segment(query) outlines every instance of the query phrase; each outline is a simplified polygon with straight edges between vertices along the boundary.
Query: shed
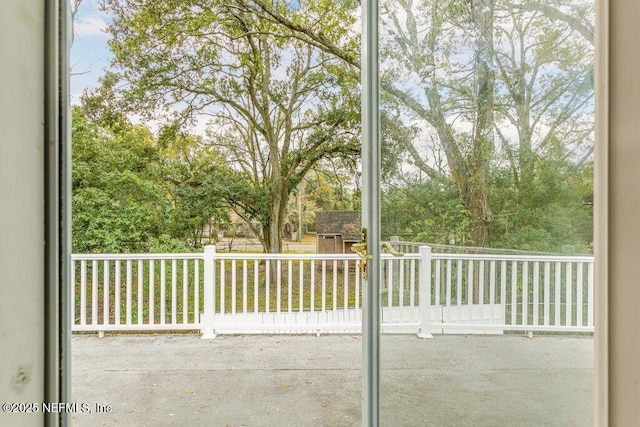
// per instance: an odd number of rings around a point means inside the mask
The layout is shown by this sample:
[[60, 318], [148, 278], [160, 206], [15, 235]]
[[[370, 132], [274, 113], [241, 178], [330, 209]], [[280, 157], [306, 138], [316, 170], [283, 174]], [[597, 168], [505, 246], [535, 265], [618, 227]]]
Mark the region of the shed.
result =
[[359, 242], [361, 231], [361, 216], [360, 211], [320, 211], [316, 213], [316, 253], [351, 253], [351, 246], [355, 243]]

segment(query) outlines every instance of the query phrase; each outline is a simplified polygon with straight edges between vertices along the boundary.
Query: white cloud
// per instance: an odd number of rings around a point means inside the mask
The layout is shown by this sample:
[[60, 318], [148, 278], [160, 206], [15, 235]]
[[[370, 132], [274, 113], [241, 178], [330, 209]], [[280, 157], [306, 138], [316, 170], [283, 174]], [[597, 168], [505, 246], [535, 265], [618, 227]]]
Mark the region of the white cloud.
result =
[[76, 21], [74, 23], [74, 33], [77, 38], [90, 37], [95, 37], [103, 39], [108, 39], [109, 37], [106, 31], [108, 25], [102, 16], [97, 14], [93, 15], [87, 15], [80, 17], [76, 17]]

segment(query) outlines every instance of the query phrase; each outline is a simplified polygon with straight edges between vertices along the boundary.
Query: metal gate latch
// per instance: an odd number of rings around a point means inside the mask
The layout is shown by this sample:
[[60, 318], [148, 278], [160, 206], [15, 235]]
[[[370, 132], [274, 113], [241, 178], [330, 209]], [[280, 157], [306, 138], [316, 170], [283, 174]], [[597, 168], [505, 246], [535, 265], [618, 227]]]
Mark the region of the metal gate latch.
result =
[[361, 275], [361, 280], [367, 280], [367, 264], [368, 260], [372, 259], [372, 256], [367, 253], [368, 249], [367, 242], [367, 228], [363, 227], [361, 231], [361, 243], [355, 244], [352, 245], [351, 250], [357, 254], [360, 258], [359, 267]]
[[[367, 229], [362, 227], [361, 237], [363, 242], [356, 244], [352, 244], [351, 250], [357, 254], [360, 257], [359, 266], [360, 271], [362, 280], [367, 280], [368, 276], [367, 271], [367, 266], [368, 260], [372, 259], [371, 255], [367, 253], [368, 249], [367, 243]], [[385, 249], [395, 257], [400, 257], [405, 256], [403, 252], [396, 251], [389, 242], [381, 242], [381, 248]]]
[[352, 251], [356, 253], [360, 257], [359, 266], [360, 271], [362, 280], [367, 280], [367, 261], [373, 258], [371, 255], [367, 254], [367, 243], [359, 243], [352, 245]]

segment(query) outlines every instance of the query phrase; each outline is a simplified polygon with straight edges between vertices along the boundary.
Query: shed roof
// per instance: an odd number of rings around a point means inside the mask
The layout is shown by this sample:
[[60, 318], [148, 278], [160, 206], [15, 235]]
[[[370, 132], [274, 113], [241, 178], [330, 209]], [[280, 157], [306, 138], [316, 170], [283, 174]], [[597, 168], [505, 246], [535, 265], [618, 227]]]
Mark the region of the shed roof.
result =
[[320, 211], [316, 213], [316, 234], [341, 234], [344, 240], [359, 240], [361, 225], [360, 211]]

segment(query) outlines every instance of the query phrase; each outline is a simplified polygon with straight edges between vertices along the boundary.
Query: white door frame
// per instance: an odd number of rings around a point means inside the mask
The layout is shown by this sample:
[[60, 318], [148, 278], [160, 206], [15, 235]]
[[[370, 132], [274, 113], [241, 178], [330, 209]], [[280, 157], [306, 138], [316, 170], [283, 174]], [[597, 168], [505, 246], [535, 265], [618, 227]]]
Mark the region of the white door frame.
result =
[[367, 231], [368, 254], [372, 257], [368, 264], [368, 279], [363, 281], [362, 367], [363, 389], [362, 426], [379, 426], [380, 334], [380, 208], [379, 196], [380, 170], [380, 145], [378, 55], [378, 19], [379, 7], [378, 0], [362, 1], [362, 45], [361, 58], [362, 92], [362, 225]]

